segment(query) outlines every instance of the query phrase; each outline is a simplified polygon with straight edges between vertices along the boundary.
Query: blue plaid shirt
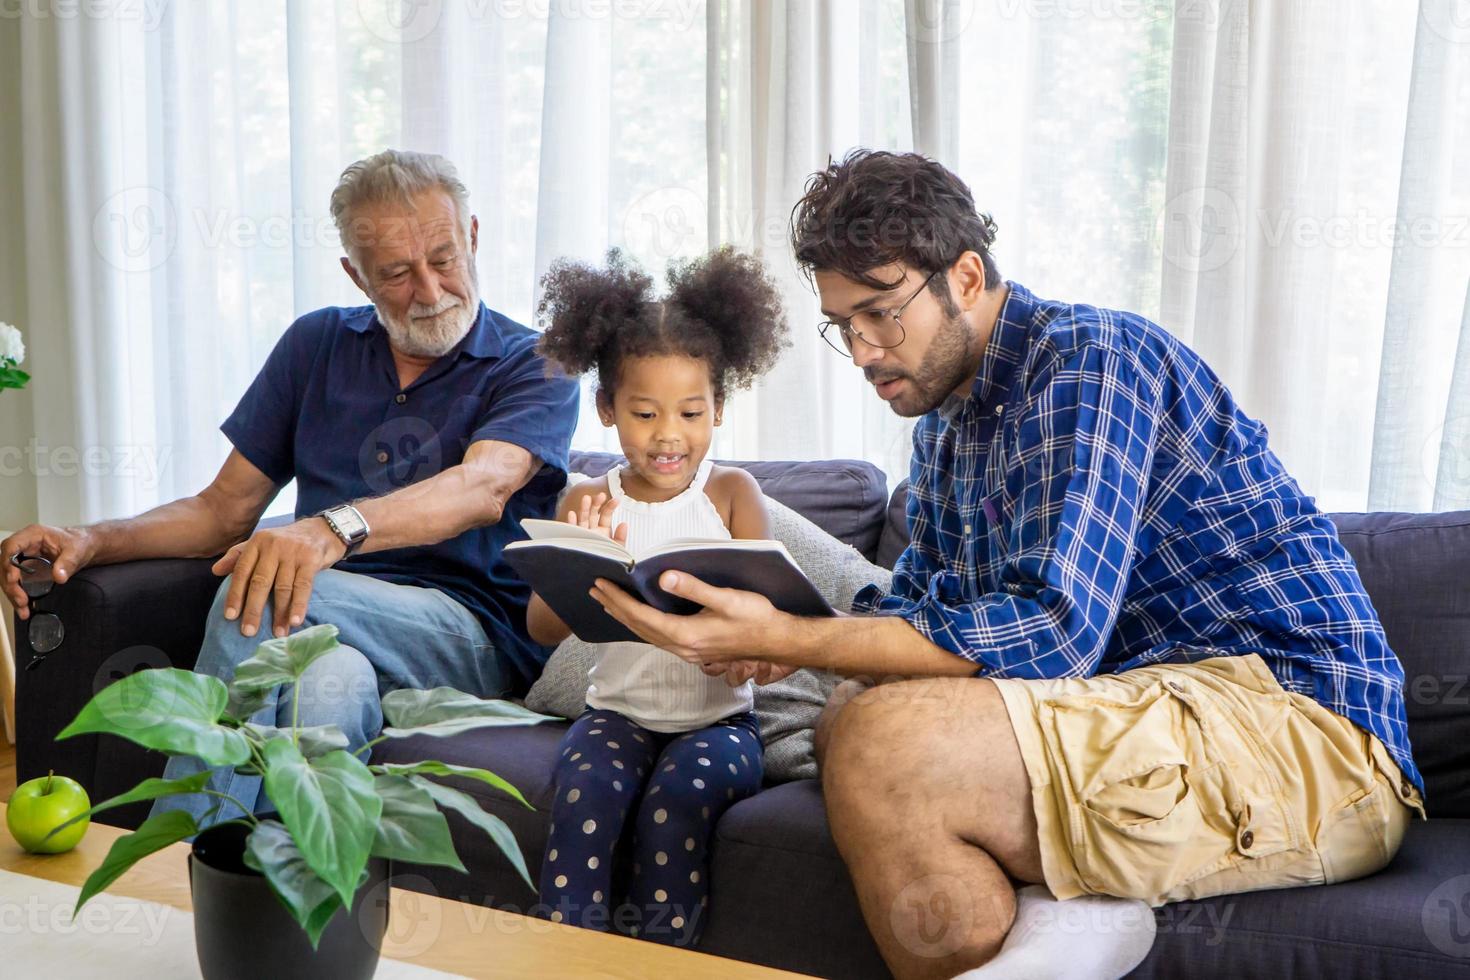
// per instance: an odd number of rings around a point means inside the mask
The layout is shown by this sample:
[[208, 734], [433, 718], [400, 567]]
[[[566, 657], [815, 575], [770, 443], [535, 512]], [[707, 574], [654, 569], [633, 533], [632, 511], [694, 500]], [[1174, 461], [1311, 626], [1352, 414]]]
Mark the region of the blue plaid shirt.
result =
[[1037, 299], [1021, 285], [1012, 284], [968, 398], [955, 397], [917, 422], [907, 506], [911, 543], [896, 563], [890, 593], [869, 586], [856, 597], [854, 611], [902, 616], [931, 642], [979, 665], [979, 674], [1012, 678], [1085, 677], [1153, 664], [1257, 652], [1285, 689], [1304, 694], [1377, 736], [1416, 786], [1424, 787], [1409, 750], [1402, 673], [1355, 568], [1331, 524], [1268, 448], [1266, 428], [1240, 411], [1225, 385], [1197, 355], [1156, 324], [1135, 314]]

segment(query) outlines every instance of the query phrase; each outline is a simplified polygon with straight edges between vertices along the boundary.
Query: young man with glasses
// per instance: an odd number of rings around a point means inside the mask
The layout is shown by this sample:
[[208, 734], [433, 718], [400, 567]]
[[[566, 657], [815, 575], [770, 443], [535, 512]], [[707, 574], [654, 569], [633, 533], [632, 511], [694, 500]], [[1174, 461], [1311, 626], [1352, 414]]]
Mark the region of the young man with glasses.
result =
[[[666, 573], [664, 587], [706, 607], [692, 618], [665, 615], [602, 583], [596, 593], [610, 613], [651, 642], [715, 670], [767, 679], [806, 665], [894, 681], [871, 689], [847, 684], [834, 695], [816, 735], [828, 816], [872, 933], [896, 977], [945, 977], [991, 962], [1004, 975], [1119, 976], [1146, 955], [1153, 918], [1104, 895], [1155, 905], [1209, 895], [1348, 880], [1381, 869], [1397, 850], [1423, 790], [1407, 738], [1402, 671], [1336, 531], [1268, 449], [1265, 427], [1242, 412], [1215, 373], [1166, 330], [1135, 314], [1043, 300], [999, 275], [990, 252], [996, 229], [955, 174], [920, 156], [859, 151], [813, 176], [793, 215], [793, 248], [822, 298], [822, 332], [900, 416], [918, 416], [908, 498], [911, 544], [896, 564], [891, 589], [859, 592], [853, 617], [807, 621], [778, 612], [760, 595], [712, 588], [684, 574]], [[1067, 910], [1090, 906], [1091, 931], [1061, 928]]]

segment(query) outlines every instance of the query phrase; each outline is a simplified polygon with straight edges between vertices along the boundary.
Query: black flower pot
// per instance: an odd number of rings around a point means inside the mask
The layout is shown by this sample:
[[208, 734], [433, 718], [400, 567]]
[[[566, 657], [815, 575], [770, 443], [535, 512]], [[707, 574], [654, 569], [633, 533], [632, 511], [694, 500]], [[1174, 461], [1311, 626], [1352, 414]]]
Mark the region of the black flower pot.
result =
[[212, 826], [197, 835], [189, 859], [190, 879], [198, 960], [204, 980], [256, 980], [263, 976], [275, 980], [370, 979], [375, 972], [388, 917], [388, 862], [380, 857], [369, 860], [367, 878], [355, 894], [351, 912], [339, 909], [323, 932], [314, 951], [305, 932], [276, 897], [263, 875], [244, 865], [242, 858], [249, 827], [235, 823]]

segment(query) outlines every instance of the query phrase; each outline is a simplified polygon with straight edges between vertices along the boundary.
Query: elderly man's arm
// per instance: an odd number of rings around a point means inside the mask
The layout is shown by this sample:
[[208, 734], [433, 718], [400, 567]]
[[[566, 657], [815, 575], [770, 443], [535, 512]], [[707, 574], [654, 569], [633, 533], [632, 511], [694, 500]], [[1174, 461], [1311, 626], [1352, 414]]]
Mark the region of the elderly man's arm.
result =
[[[521, 446], [494, 440], [473, 442], [462, 462], [429, 478], [382, 497], [353, 502], [371, 530], [359, 553], [429, 545], [452, 538], [469, 529], [498, 523], [511, 496], [533, 477], [543, 463]], [[226, 619], [240, 618], [243, 635], [255, 635], [266, 601], [273, 601], [275, 635], [280, 636], [304, 621], [316, 573], [342, 560], [347, 549], [323, 519], [314, 515], [280, 528], [263, 530], [232, 548], [215, 567], [216, 574], [230, 574], [232, 578], [225, 605]]]
[[198, 494], [162, 505], [136, 517], [77, 527], [28, 526], [0, 543], [0, 559], [5, 593], [24, 620], [29, 616], [28, 600], [20, 585], [20, 573], [9, 561], [16, 554], [40, 555], [52, 561], [55, 580], [63, 583], [86, 566], [160, 557], [206, 557], [219, 554], [248, 535], [280, 488], [269, 477], [237, 451], [232, 451], [215, 479]]
[[431, 544], [455, 537], [467, 530], [498, 523], [510, 498], [537, 473], [543, 463], [522, 447], [507, 442], [487, 440], [471, 444], [462, 463], [386, 496], [355, 503], [372, 531], [361, 549], [361, 553]]

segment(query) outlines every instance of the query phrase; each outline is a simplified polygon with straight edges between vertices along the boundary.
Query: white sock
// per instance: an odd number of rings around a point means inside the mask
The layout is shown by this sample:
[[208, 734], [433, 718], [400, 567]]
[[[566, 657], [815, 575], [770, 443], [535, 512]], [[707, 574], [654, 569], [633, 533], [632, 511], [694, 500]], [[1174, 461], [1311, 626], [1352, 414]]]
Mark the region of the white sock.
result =
[[1089, 895], [1058, 902], [1044, 885], [1029, 885], [1018, 890], [1016, 919], [998, 955], [984, 966], [963, 973], [955, 980], [1118, 980], [1139, 965], [1151, 950], [1156, 929], [1153, 911], [1144, 901]]

